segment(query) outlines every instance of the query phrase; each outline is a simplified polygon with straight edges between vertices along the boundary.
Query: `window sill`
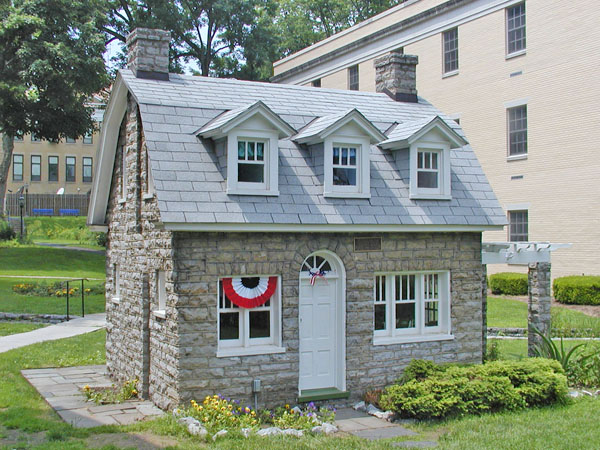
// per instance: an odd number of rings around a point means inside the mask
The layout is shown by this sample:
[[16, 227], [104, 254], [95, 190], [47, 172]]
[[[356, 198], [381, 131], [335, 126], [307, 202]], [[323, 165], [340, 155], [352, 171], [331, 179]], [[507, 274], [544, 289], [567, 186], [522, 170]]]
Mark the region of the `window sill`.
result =
[[445, 78], [447, 78], [455, 76], [459, 74], [459, 70], [454, 70], [456, 71], [453, 71], [442, 74], [442, 79]]
[[152, 193], [146, 193], [142, 195], [142, 199], [145, 201], [151, 200], [154, 199], [155, 195]]
[[411, 194], [410, 193], [409, 198], [413, 200], [452, 200], [452, 196], [451, 195], [439, 194], [422, 194], [418, 193], [416, 194]]
[[404, 344], [409, 343], [431, 342], [438, 341], [443, 341], [454, 340], [454, 336], [447, 334], [434, 334], [430, 335], [408, 336], [386, 337], [374, 337], [373, 341], [373, 345], [377, 346], [382, 345]]
[[512, 54], [507, 54], [505, 57], [506, 60], [511, 59], [516, 57], [521, 56], [526, 54], [526, 49], [524, 49], [519, 51], [511, 53]]
[[507, 162], [514, 161], [522, 160], [526, 160], [528, 158], [528, 154], [523, 154], [519, 155], [507, 156]]
[[286, 353], [286, 347], [272, 346], [255, 346], [257, 347], [240, 348], [236, 348], [224, 349], [218, 350], [216, 356], [219, 357], [248, 356], [255, 355], [271, 354], [280, 353]]
[[153, 316], [160, 319], [166, 319], [166, 311], [164, 310], [156, 310], [154, 311], [153, 312]]
[[121, 298], [119, 297], [112, 297], [111, 301], [112, 301], [113, 304], [118, 305], [121, 303]]
[[329, 191], [331, 192], [324, 192], [323, 196], [329, 198], [351, 198], [366, 199], [371, 198], [370, 191], [369, 193], [351, 192], [333, 192]]
[[279, 191], [271, 191], [256, 189], [253, 190], [249, 189], [239, 190], [241, 189], [227, 189], [226, 194], [229, 195], [240, 195], [263, 196], [279, 196]]

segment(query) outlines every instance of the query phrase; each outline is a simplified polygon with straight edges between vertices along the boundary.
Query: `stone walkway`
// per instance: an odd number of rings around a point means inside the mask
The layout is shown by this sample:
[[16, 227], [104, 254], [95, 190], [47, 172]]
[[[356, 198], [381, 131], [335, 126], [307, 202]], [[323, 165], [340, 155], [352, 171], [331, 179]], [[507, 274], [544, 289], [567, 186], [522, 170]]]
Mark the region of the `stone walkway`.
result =
[[161, 410], [154, 406], [150, 401], [130, 400], [120, 404], [100, 405], [87, 401], [82, 389], [86, 385], [93, 387], [111, 387], [111, 380], [106, 376], [106, 365], [36, 369], [22, 370], [21, 372], [31, 385], [36, 388], [46, 401], [59, 415], [66, 422], [77, 428], [86, 428], [104, 425], [120, 425], [130, 424], [148, 417], [154, 417], [164, 414]]
[[106, 326], [106, 313], [100, 313], [98, 314], [91, 314], [84, 317], [76, 317], [69, 321], [34, 330], [29, 332], [0, 337], [0, 353], [21, 347], [37, 343], [65, 338], [87, 333], [100, 329]]

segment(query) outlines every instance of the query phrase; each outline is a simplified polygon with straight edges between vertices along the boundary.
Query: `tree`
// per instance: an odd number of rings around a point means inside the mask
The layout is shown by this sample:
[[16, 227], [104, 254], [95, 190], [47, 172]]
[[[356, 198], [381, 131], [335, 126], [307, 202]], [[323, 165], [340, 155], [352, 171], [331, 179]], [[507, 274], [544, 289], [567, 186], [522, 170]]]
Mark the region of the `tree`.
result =
[[99, 0], [0, 0], [0, 132], [2, 136], [2, 146], [0, 152], [0, 205], [3, 205], [12, 153], [14, 136], [23, 133], [34, 133], [40, 138], [55, 142], [65, 137], [79, 137], [92, 130], [94, 126], [90, 108], [85, 105], [91, 95], [100, 91], [108, 82], [103, 57], [105, 48], [103, 35], [99, 30], [99, 22], [105, 19]]

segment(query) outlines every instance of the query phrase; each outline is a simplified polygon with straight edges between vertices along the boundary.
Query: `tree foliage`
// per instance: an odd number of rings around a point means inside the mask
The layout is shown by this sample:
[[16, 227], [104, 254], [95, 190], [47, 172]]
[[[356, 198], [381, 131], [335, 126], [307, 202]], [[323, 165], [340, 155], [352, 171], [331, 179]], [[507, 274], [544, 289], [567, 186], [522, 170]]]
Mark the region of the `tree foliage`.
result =
[[32, 133], [43, 139], [54, 141], [67, 137], [78, 137], [95, 128], [90, 109], [86, 105], [86, 101], [105, 86], [108, 81], [102, 55], [105, 49], [103, 35], [98, 31], [99, 22], [104, 20], [100, 0], [1, 0], [0, 5], [0, 132], [3, 136], [0, 158], [0, 206], [3, 202], [13, 146], [13, 136], [22, 133]]

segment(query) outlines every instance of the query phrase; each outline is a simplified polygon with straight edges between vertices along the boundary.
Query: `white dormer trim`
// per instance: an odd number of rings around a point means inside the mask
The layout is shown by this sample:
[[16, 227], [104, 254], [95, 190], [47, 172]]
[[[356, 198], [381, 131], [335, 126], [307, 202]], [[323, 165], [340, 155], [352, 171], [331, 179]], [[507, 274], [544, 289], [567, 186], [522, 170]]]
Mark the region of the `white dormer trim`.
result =
[[[370, 198], [370, 142], [368, 137], [364, 136], [352, 136], [337, 134], [327, 136], [324, 140], [324, 197], [339, 198]], [[339, 186], [334, 184], [334, 176], [333, 155], [334, 147], [339, 148], [355, 148], [357, 153], [356, 158], [356, 186]]]
[[[414, 199], [439, 200], [451, 200], [451, 181], [450, 158], [450, 145], [446, 143], [431, 141], [421, 140], [410, 145], [410, 189], [409, 198]], [[419, 186], [419, 172], [432, 174], [432, 176], [437, 175], [437, 188], [432, 188]], [[434, 154], [437, 162], [436, 169], [423, 167], [419, 169], [419, 158], [430, 156]]]
[[[388, 138], [378, 144], [383, 149], [399, 149], [406, 148], [426, 135], [435, 129], [443, 135], [450, 145], [450, 149], [459, 148], [469, 143], [461, 136], [441, 118], [436, 116], [411, 122], [398, 124], [395, 129], [390, 132]], [[404, 132], [405, 127], [408, 131]]]

